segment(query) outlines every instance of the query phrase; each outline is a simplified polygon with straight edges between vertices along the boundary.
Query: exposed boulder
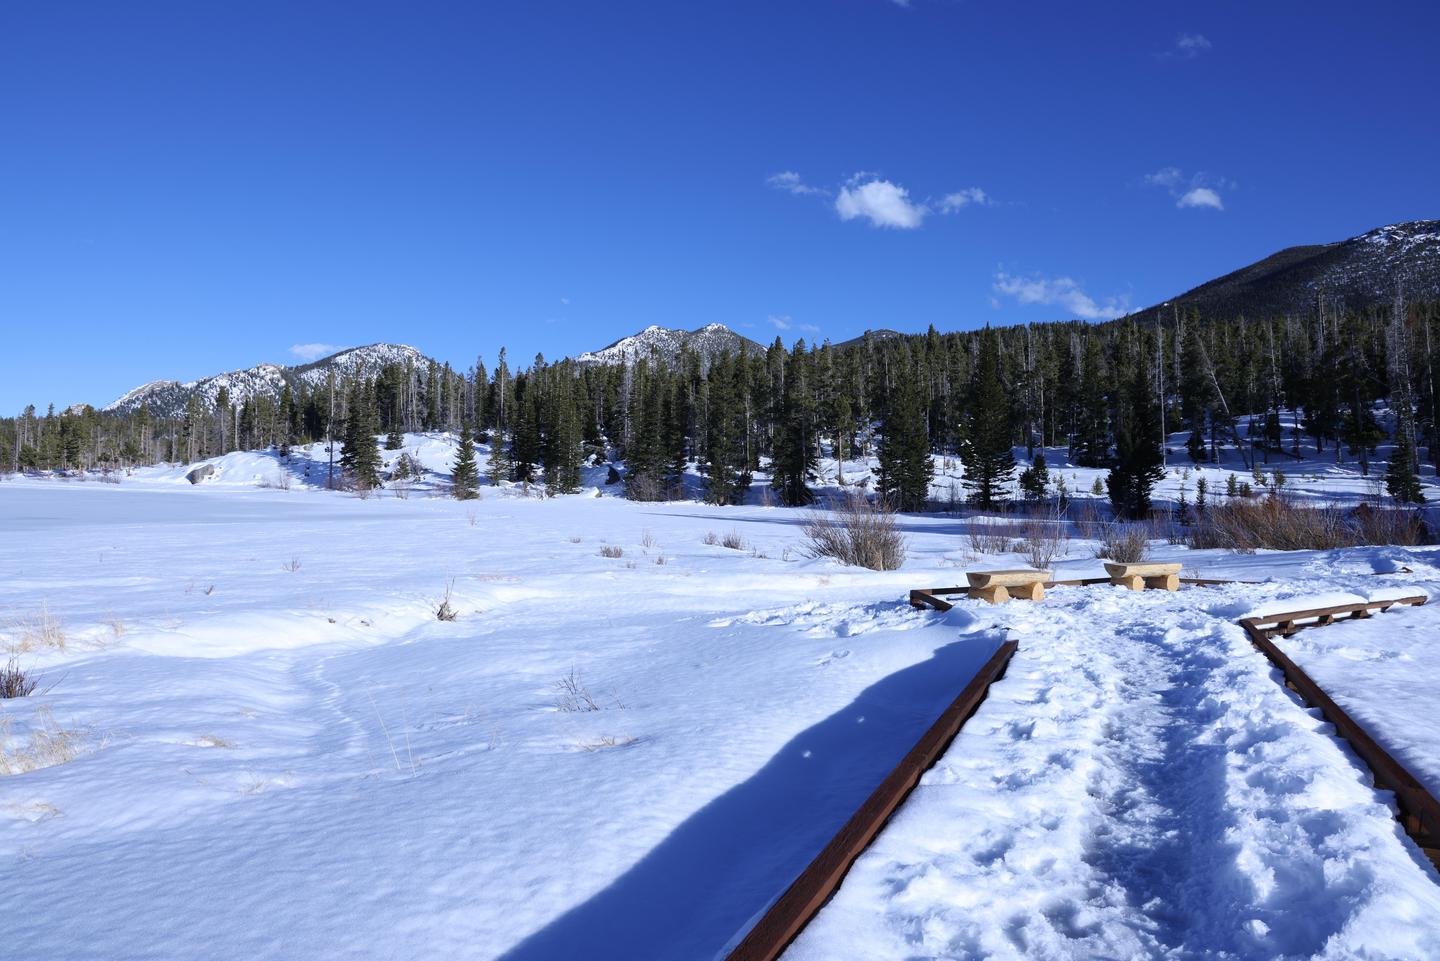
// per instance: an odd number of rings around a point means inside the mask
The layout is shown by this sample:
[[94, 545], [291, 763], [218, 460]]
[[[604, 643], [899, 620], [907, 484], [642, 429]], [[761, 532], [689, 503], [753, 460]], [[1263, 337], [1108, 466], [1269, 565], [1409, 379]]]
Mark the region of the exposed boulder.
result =
[[192, 470], [185, 475], [187, 481], [193, 485], [197, 484], [209, 478], [215, 474], [215, 468], [213, 464], [204, 464]]

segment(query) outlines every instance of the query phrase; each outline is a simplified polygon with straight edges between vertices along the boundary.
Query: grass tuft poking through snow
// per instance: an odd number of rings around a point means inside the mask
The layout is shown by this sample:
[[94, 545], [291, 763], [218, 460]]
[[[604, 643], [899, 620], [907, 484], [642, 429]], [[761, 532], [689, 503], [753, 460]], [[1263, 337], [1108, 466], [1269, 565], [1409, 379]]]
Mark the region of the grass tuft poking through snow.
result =
[[454, 580], [453, 579], [448, 583], [436, 612], [437, 620], [449, 622], [455, 621], [458, 613], [451, 604], [451, 598]]
[[601, 547], [599, 551], [599, 555], [606, 558], [615, 559], [622, 557], [624, 552], [622, 547], [614, 545], [607, 545]]
[[79, 756], [86, 740], [84, 732], [63, 727], [56, 721], [49, 707], [36, 708], [28, 738], [19, 738], [11, 732], [11, 718], [0, 714], [0, 774], [15, 775], [67, 763]]
[[16, 617], [11, 623], [6, 645], [11, 652], [24, 652], [51, 648], [64, 652], [66, 647], [66, 636], [62, 623], [49, 609], [48, 604], [42, 602], [39, 611], [32, 615]]

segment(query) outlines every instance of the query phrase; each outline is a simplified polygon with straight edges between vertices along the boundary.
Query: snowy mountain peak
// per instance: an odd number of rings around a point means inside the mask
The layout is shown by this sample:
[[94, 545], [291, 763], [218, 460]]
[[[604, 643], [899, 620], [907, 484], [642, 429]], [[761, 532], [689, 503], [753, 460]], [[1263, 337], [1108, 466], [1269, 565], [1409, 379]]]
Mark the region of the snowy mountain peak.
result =
[[753, 350], [764, 350], [761, 346], [719, 323], [712, 323], [692, 331], [666, 328], [659, 325], [650, 325], [638, 333], [621, 339], [597, 351], [581, 353], [575, 359], [582, 364], [631, 364], [642, 358], [657, 356], [666, 363], [673, 363], [687, 347], [699, 355], [703, 365], [707, 366], [713, 358], [723, 352], [737, 353]]
[[428, 366], [430, 359], [415, 348], [402, 344], [379, 343], [343, 350], [315, 361], [293, 367], [264, 362], [247, 369], [226, 372], [183, 383], [172, 380], [153, 381], [129, 391], [105, 407], [104, 411], [129, 413], [147, 404], [152, 415], [161, 417], [176, 416], [184, 412], [192, 397], [197, 397], [203, 408], [213, 409], [223, 388], [228, 393], [231, 404], [237, 406], [262, 395], [277, 400], [285, 387], [301, 384], [313, 389], [324, 386], [332, 370], [338, 378], [359, 376], [374, 377], [386, 364], [411, 362], [418, 367]]

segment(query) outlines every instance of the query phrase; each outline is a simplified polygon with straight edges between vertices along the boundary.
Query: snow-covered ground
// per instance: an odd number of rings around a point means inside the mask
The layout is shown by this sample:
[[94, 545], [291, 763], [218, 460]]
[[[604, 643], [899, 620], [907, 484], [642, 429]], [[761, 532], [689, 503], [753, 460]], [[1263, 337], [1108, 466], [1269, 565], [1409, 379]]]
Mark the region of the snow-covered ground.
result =
[[[1166, 594], [1056, 588], [1043, 605], [962, 603], [946, 615], [909, 609], [906, 589], [961, 581], [963, 568], [1023, 565], [1016, 555], [975, 556], [954, 517], [904, 516], [909, 555], [903, 570], [877, 574], [803, 556], [800, 510], [624, 502], [593, 467], [582, 495], [547, 499], [486, 487], [479, 502], [438, 498], [453, 447], [448, 437], [406, 437], [429, 473], [406, 491], [362, 498], [322, 490], [324, 450], [225, 455], [212, 478], [192, 487], [180, 467], [137, 470], [116, 484], [21, 478], [0, 482], [0, 637], [41, 684], [34, 696], [0, 702], [0, 895], [8, 954], [38, 958], [308, 958], [709, 959], [720, 955], [796, 874], [1008, 634], [1022, 644], [1005, 678], [790, 955], [803, 958], [1440, 957], [1440, 885], [1346, 749], [1280, 686], [1234, 622], [1253, 610], [1337, 591], [1366, 596], [1440, 581], [1440, 557], [1428, 550], [1377, 549], [1242, 557], [1156, 545], [1195, 572], [1264, 582]], [[1299, 645], [1341, 643], [1350, 625], [1303, 633], [1287, 643], [1337, 698], [1386, 699], [1398, 678], [1340, 669], [1331, 677]], [[1404, 646], [1413, 673], [1436, 665], [1429, 607], [1375, 617], [1377, 652], [1400, 650], [1386, 625], [1416, 624]], [[1101, 573], [1092, 544], [1073, 539], [1056, 571], [1071, 577]], [[1434, 731], [1435, 701], [1420, 694], [1397, 713]], [[448, 592], [454, 621], [435, 617]]]

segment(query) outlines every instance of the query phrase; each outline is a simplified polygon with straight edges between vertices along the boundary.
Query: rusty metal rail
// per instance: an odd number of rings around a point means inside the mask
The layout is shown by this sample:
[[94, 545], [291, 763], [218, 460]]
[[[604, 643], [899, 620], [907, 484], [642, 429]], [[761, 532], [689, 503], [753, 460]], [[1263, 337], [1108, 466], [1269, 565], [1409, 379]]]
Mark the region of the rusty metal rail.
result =
[[883, 828], [893, 814], [914, 789], [924, 772], [934, 765], [987, 695], [990, 685], [1001, 678], [1018, 645], [1014, 640], [1006, 640], [956, 698], [854, 814], [727, 956], [727, 961], [775, 961], [832, 896], [854, 862]]
[[1440, 802], [1398, 761], [1387, 752], [1304, 671], [1273, 642], [1273, 636], [1289, 636], [1302, 629], [1326, 626], [1350, 619], [1369, 618], [1375, 610], [1384, 611], [1397, 604], [1418, 605], [1426, 603], [1426, 596], [1418, 595], [1396, 599], [1305, 610], [1243, 619], [1239, 622], [1253, 643], [1282, 673], [1286, 685], [1310, 705], [1317, 708], [1372, 772], [1375, 787], [1394, 793], [1401, 826], [1436, 867], [1440, 869]]

